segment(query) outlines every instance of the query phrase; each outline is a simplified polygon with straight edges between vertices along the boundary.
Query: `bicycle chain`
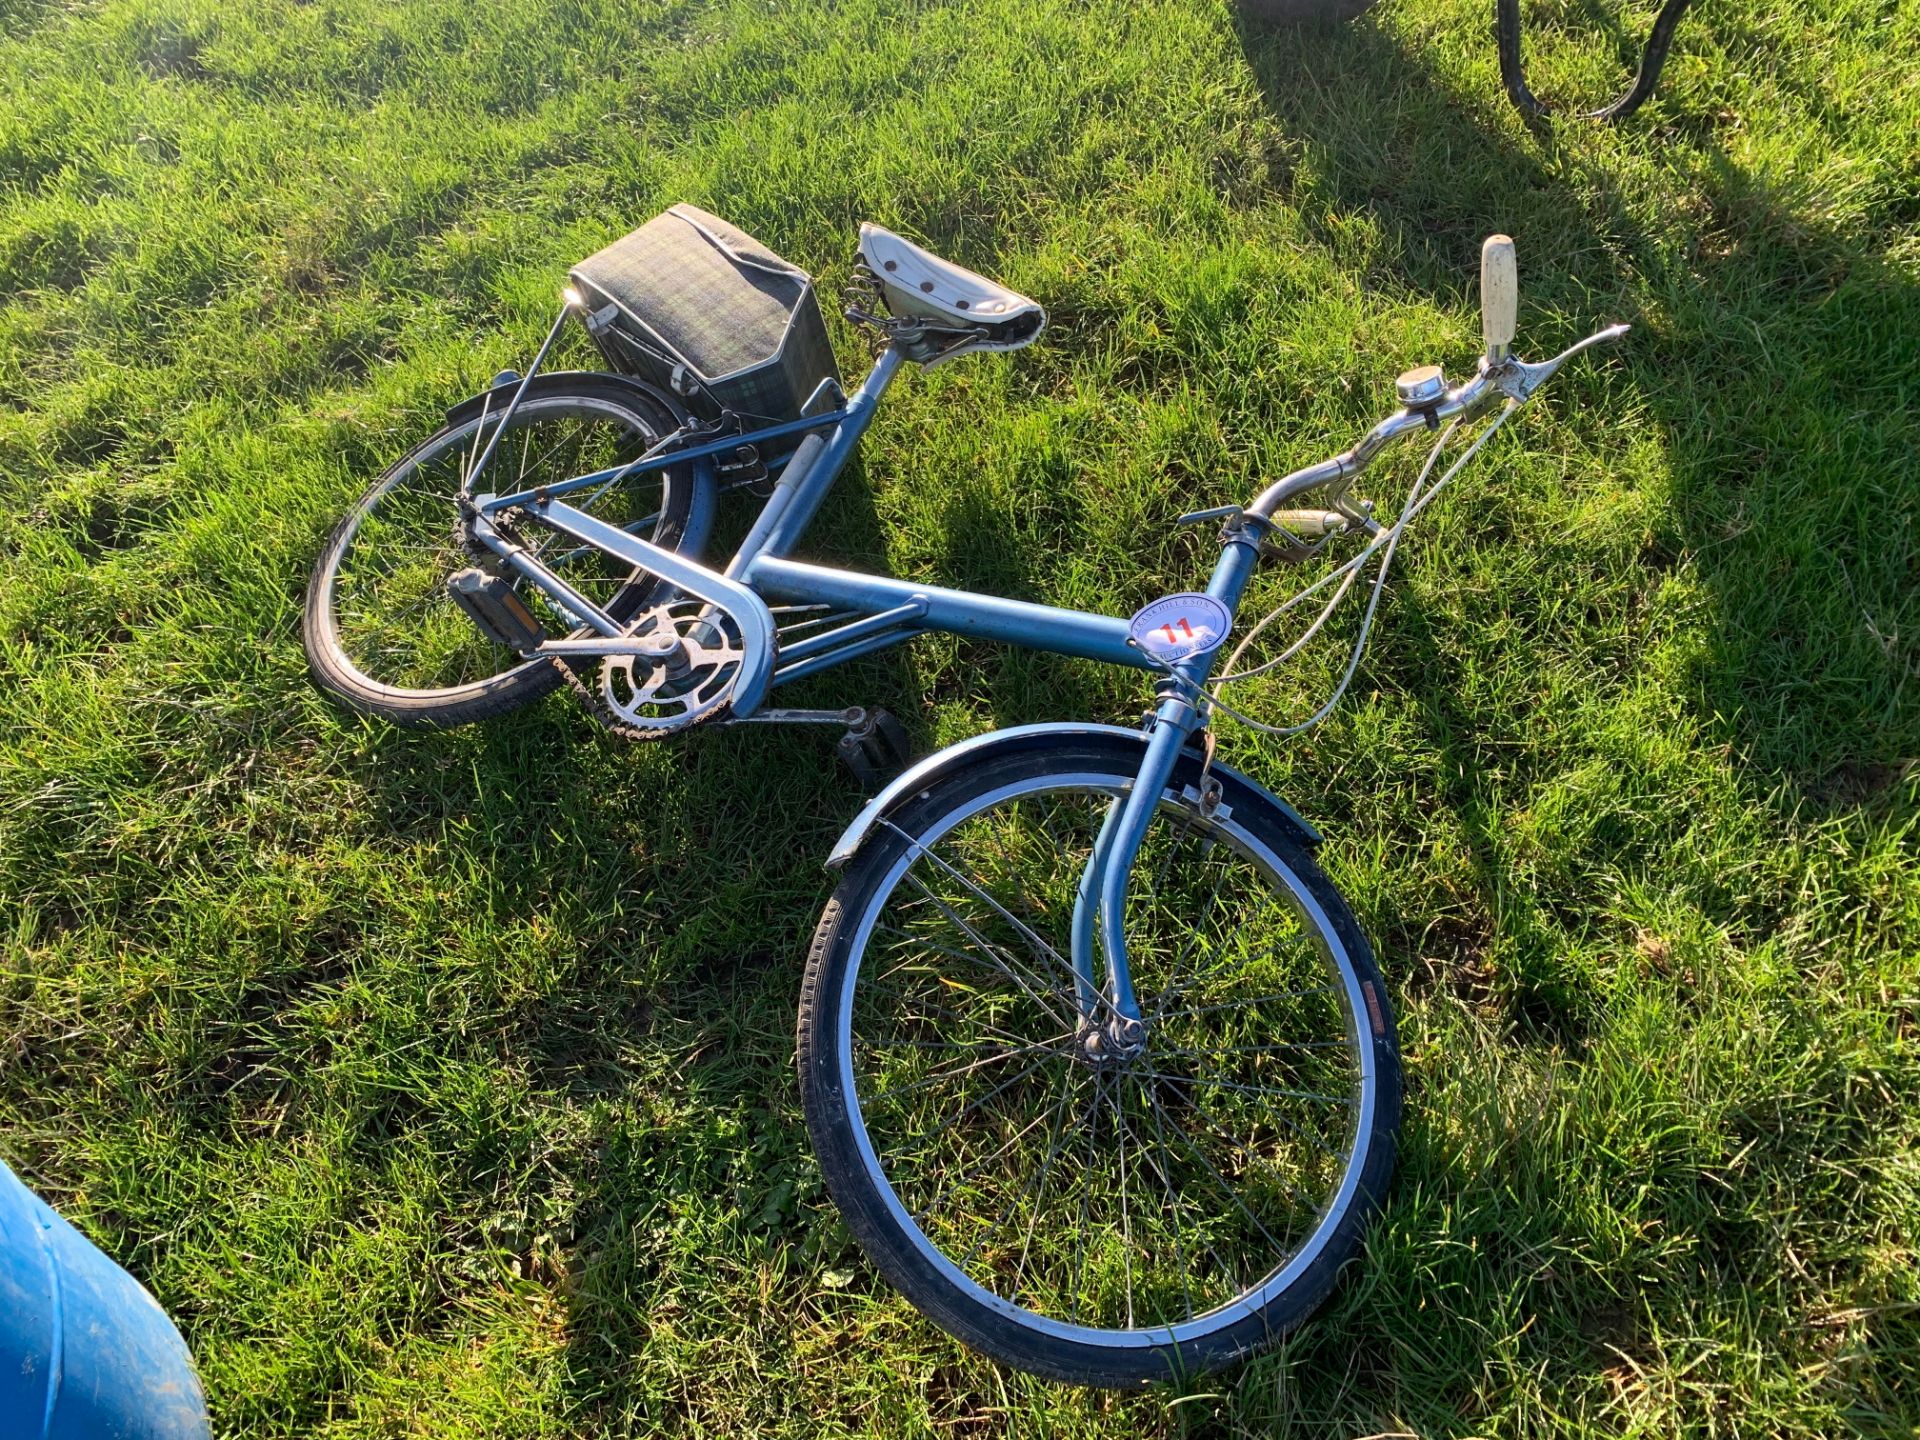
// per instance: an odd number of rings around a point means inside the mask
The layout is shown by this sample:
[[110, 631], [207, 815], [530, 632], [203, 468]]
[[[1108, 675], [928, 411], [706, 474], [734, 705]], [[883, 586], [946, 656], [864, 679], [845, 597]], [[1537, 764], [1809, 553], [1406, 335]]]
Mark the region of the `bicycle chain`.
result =
[[[549, 663], [592, 716], [609, 733], [619, 739], [647, 743], [655, 742], [720, 718], [729, 712], [730, 706], [718, 706], [683, 725], [666, 728], [637, 727], [621, 719], [599, 692], [597, 687], [584, 679], [575, 664], [562, 657], [552, 657]], [[508, 540], [524, 549], [531, 548], [517, 524], [517, 518], [503, 513], [493, 520], [495, 530]], [[602, 667], [607, 662], [603, 659], [596, 663]]]
[[[593, 716], [606, 729], [619, 738], [638, 741], [655, 740], [670, 732], [645, 730], [624, 723], [566, 659], [554, 656], [548, 662]], [[524, 550], [533, 550], [519, 526], [517, 516], [503, 512], [491, 519], [495, 531], [508, 541]], [[464, 534], [460, 537], [470, 549], [480, 549]], [[481, 558], [498, 558], [490, 551], [483, 551]], [[584, 636], [586, 631], [575, 632]]]

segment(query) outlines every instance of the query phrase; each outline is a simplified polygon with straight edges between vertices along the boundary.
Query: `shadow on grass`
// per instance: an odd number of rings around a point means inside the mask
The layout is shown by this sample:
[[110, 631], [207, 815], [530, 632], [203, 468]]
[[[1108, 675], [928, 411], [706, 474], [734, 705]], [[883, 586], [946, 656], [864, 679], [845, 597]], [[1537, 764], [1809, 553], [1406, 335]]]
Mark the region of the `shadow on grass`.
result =
[[[838, 1262], [853, 1244], [826, 1202], [801, 1118], [792, 1070], [795, 1000], [813, 923], [834, 879], [818, 869], [832, 839], [866, 798], [834, 756], [837, 727], [744, 726], [674, 737], [647, 752], [689, 772], [651, 789], [657, 809], [642, 820], [616, 800], [566, 802], [564, 777], [582, 723], [552, 703], [507, 724], [474, 774], [514, 773], [527, 768], [514, 747], [530, 747], [538, 775], [500, 813], [523, 828], [550, 827], [549, 804], [586, 817], [571, 852], [575, 872], [611, 869], [609, 884], [625, 884], [627, 866], [644, 863], [653, 930], [725, 933], [737, 946], [675, 946], [677, 961], [648, 967], [649, 984], [635, 987], [617, 955], [582, 955], [567, 993], [548, 996], [530, 1019], [525, 1050], [560, 1102], [600, 1115], [601, 1138], [565, 1177], [575, 1269], [568, 1284], [569, 1407], [613, 1426], [638, 1415], [657, 1423], [678, 1413], [672, 1389], [642, 1359], [657, 1331], [738, 1334], [743, 1316], [706, 1314], [710, 1292], [663, 1288], [707, 1266], [780, 1273]], [[1086, 673], [1048, 655], [942, 637], [910, 642], [778, 691], [771, 703], [792, 708], [885, 707], [904, 722], [916, 757], [932, 749], [927, 720], [942, 701], [983, 702], [999, 725], [1087, 715], [1097, 704]], [[957, 478], [944, 507], [933, 584], [1038, 600], [1031, 549], [988, 495]], [[884, 574], [887, 544], [865, 465], [857, 458], [829, 495], [796, 558]], [[424, 778], [416, 761], [383, 780], [398, 816], [418, 805]], [[490, 812], [493, 804], [458, 778], [442, 807]], [[960, 647], [945, 665], [915, 658], [942, 644]], [[737, 514], [724, 520], [719, 548], [746, 523]], [[700, 817], [696, 835], [671, 820], [673, 810]], [[627, 859], [652, 844], [674, 854]]]
[[[850, 1243], [822, 1201], [792, 1077], [795, 1004], [812, 927], [834, 879], [820, 867], [834, 838], [867, 798], [836, 756], [837, 725], [703, 727], [647, 745], [607, 738], [565, 693], [473, 730], [442, 735], [379, 730], [361, 769], [386, 834], [490, 870], [498, 920], [551, 917], [577, 943], [528, 994], [495, 996], [495, 1039], [547, 1106], [567, 1111], [586, 1142], [543, 1159], [547, 1177], [526, 1202], [546, 1220], [514, 1222], [504, 1247], [525, 1276], [558, 1286], [566, 1296], [566, 1408], [616, 1429], [627, 1418], [670, 1419], [678, 1401], [644, 1358], [658, 1330], [704, 1330], [711, 1291], [663, 1289], [714, 1267], [734, 1270], [834, 1258]], [[772, 705], [809, 708], [885, 707], [904, 721], [918, 754], [928, 748], [923, 684], [911, 644], [878, 654], [775, 693]], [[885, 548], [868, 477], [857, 459], [827, 498], [801, 558], [880, 571]], [[534, 1162], [490, 1153], [465, 1156], [446, 1186], [463, 1210], [486, 1211], [497, 1173]], [[730, 549], [755, 507], [735, 499], [723, 514], [715, 551]], [[716, 1333], [738, 1334], [741, 1316], [711, 1316]]]
[[1582, 320], [1630, 319], [1636, 330], [1604, 363], [1620, 370], [1661, 427], [1674, 480], [1673, 503], [1646, 547], [1650, 569], [1690, 563], [1712, 597], [1708, 651], [1693, 680], [1697, 707], [1766, 789], [1777, 778], [1816, 816], [1852, 809], [1874, 788], [1888, 789], [1919, 738], [1894, 705], [1902, 675], [1891, 620], [1902, 607], [1913, 546], [1894, 521], [1911, 502], [1891, 478], [1909, 465], [1914, 374], [1906, 348], [1920, 323], [1920, 296], [1910, 276], [1876, 250], [1874, 238], [1846, 233], [1824, 217], [1818, 196], [1788, 193], [1737, 166], [1713, 141], [1717, 120], [1672, 101], [1673, 118], [1639, 125], [1648, 153], [1686, 186], [1688, 210], [1657, 232], [1645, 231], [1611, 178], [1543, 138], [1555, 170], [1477, 118], [1504, 98], [1457, 95], [1391, 36], [1365, 20], [1352, 26], [1277, 30], [1242, 22], [1242, 47], [1272, 113], [1307, 158], [1311, 173], [1294, 199], [1329, 249], [1349, 249], [1334, 221], [1360, 211], [1377, 221], [1386, 284], [1469, 300], [1480, 239], [1498, 229], [1516, 235], [1522, 252], [1521, 349], [1548, 348], [1528, 335], [1531, 300]]
[[[1461, 95], [1385, 30], [1366, 20], [1350, 26], [1278, 30], [1241, 21], [1240, 42], [1267, 106], [1295, 148], [1276, 174], [1322, 244], [1350, 256], [1356, 214], [1369, 220], [1371, 282], [1387, 290], [1447, 295], [1468, 312], [1480, 238], [1504, 230], [1520, 243], [1522, 353], [1548, 351], [1614, 318], [1634, 321], [1635, 331], [1604, 363], [1655, 424], [1672, 487], [1641, 545], [1649, 601], [1665, 576], [1681, 576], [1702, 598], [1686, 608], [1700, 635], [1677, 689], [1704, 746], [1724, 747], [1744, 802], [1764, 814], [1861, 833], [1913, 813], [1914, 710], [1899, 703], [1913, 663], [1897, 641], [1912, 591], [1911, 462], [1920, 289], [1883, 251], [1893, 237], [1835, 223], [1822, 200], [1740, 167], [1716, 141], [1717, 117], [1691, 112], [1684, 94], [1649, 109], [1629, 129], [1666, 188], [1683, 196], [1659, 228], [1635, 220], [1637, 197], [1548, 128], [1534, 143], [1485, 119], [1505, 98]], [[1508, 1363], [1577, 1368], [1586, 1355], [1594, 1378], [1631, 1374], [1655, 1347], [1644, 1329], [1659, 1313], [1539, 1276], [1528, 1245], [1552, 1252], [1565, 1147], [1531, 1142], [1523, 1119], [1497, 1179], [1417, 1153], [1447, 1132], [1446, 1120], [1421, 1123], [1415, 1096], [1406, 1177], [1385, 1223], [1405, 1236], [1460, 1230], [1458, 1215], [1483, 1215], [1471, 1309], [1516, 1337], [1539, 1323], [1525, 1354], [1421, 1357], [1359, 1330], [1369, 1388], [1435, 1434], [1471, 1430], [1473, 1377]], [[1438, 802], [1460, 821], [1483, 907], [1422, 931], [1414, 916], [1384, 916], [1382, 954], [1442, 952], [1447, 976], [1410, 980], [1412, 990], [1440, 983], [1495, 1036], [1577, 1055], [1605, 1018], [1550, 924], [1553, 896], [1511, 898], [1515, 882], [1490, 873], [1505, 818], [1474, 775], [1487, 754], [1474, 740], [1486, 720], [1464, 694], [1443, 632], [1452, 622], [1403, 588], [1389, 592], [1374, 662], [1403, 687], [1441, 756]], [[1793, 1263], [1735, 1196], [1704, 1188], [1717, 1161], [1655, 1179], [1659, 1223], [1698, 1241], [1711, 1284], [1765, 1286]], [[1583, 843], [1594, 874], [1657, 874], [1673, 816], [1649, 824], [1599, 823]], [[1778, 922], [1730, 893], [1706, 907], [1731, 933], [1762, 937]], [[1484, 961], [1497, 936], [1515, 969], [1500, 994]], [[1811, 1166], [1774, 1135], [1766, 1164], [1788, 1175]], [[1529, 340], [1541, 309], [1584, 327]], [[1509, 787], [1524, 794], [1528, 757], [1501, 749]], [[1384, 1302], [1387, 1313], [1427, 1302], [1406, 1292]], [[1615, 1296], [1636, 1294], [1634, 1276], [1617, 1275]]]

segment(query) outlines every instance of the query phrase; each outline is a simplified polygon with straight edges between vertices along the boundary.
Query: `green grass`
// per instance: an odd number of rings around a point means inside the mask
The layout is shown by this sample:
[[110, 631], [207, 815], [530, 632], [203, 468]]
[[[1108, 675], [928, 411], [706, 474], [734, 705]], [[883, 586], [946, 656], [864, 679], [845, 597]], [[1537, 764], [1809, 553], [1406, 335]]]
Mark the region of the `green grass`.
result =
[[[1063, 0], [531, 0], [511, 7], [440, 0], [3, 0], [0, 120], [0, 1154], [154, 1290], [188, 1334], [226, 1435], [542, 1436], [647, 1433], [1910, 1436], [1920, 1433], [1920, 600], [1920, 11], [1892, 0], [1707, 0], [1685, 21], [1661, 97], [1628, 125], [1528, 131], [1502, 101], [1483, 0], [1392, 0], [1354, 26], [1296, 33], [1241, 26], [1218, 0], [1092, 6]], [[1224, 751], [1310, 814], [1398, 992], [1410, 1092], [1395, 1198], [1333, 1303], [1281, 1350], [1189, 1392], [1110, 1398], [1004, 1374], [945, 1339], [870, 1273], [836, 1221], [805, 1143], [790, 1062], [803, 945], [831, 883], [819, 863], [857, 801], [819, 733], [710, 733], [645, 749], [608, 744], [564, 697], [483, 729], [423, 736], [354, 721], [309, 688], [296, 633], [305, 572], [330, 521], [372, 473], [539, 337], [568, 264], [678, 198], [710, 206], [839, 286], [860, 218], [897, 226], [1039, 298], [1055, 321], [1042, 345], [903, 382], [817, 529], [817, 555], [1118, 613], [1205, 574], [1208, 537], [1168, 523], [1349, 443], [1413, 363], [1471, 364], [1478, 238], [1504, 228], [1521, 247], [1523, 349], [1542, 353], [1613, 317], [1636, 322], [1629, 344], [1573, 369], [1440, 504], [1406, 549], [1350, 701], [1312, 737], [1281, 746], [1226, 728]], [[886, 704], [930, 747], [1001, 723], [1138, 715], [1142, 686], [1089, 665], [935, 640], [812, 683], [821, 702]], [[1529, 3], [1535, 89], [1594, 98], [1613, 86], [1653, 7]], [[1276, 715], [1324, 694], [1332, 652], [1250, 697]], [[1374, 486], [1390, 502], [1411, 474], [1404, 456]]]

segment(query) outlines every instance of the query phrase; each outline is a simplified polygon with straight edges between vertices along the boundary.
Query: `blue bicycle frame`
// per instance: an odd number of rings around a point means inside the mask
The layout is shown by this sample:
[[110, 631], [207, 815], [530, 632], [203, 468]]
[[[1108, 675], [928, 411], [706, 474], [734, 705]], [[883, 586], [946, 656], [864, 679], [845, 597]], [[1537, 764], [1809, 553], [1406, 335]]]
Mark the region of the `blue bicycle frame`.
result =
[[[1111, 804], [1080, 883], [1071, 928], [1071, 956], [1083, 1024], [1099, 1026], [1124, 1048], [1138, 1039], [1144, 1025], [1129, 973], [1123, 931], [1128, 875], [1181, 752], [1209, 723], [1201, 697], [1214, 663], [1211, 650], [1168, 665], [1132, 643], [1124, 619], [808, 564], [789, 558], [909, 356], [889, 344], [857, 391], [829, 410], [747, 433], [682, 428], [625, 465], [510, 494], [471, 494], [473, 537], [598, 637], [547, 639], [531, 654], [578, 657], [623, 653], [625, 628], [498, 529], [495, 522], [512, 509], [654, 576], [738, 619], [746, 658], [729, 694], [734, 717], [751, 718], [769, 690], [928, 632], [945, 632], [1151, 671], [1160, 677], [1140, 768], [1133, 784]], [[1366, 433], [1352, 448], [1273, 483], [1251, 504], [1186, 517], [1223, 518], [1222, 551], [1205, 591], [1234, 616], [1283, 505], [1322, 486], [1344, 522], [1379, 532], [1371, 517], [1341, 500], [1346, 485], [1390, 442], [1504, 400], [1516, 406], [1575, 352], [1625, 332], [1622, 325], [1603, 330], [1541, 365], [1526, 365], [1507, 353], [1512, 331], [1510, 313], [1486, 323], [1488, 353], [1474, 379], [1450, 390], [1433, 367], [1401, 377], [1402, 408]], [[567, 504], [564, 497], [611, 486], [637, 473], [726, 454], [801, 435], [753, 526], [724, 571], [716, 571]], [[818, 607], [853, 618], [778, 646], [769, 603]], [[530, 371], [510, 401], [468, 481], [482, 469], [532, 378]], [[567, 317], [564, 309], [533, 364], [536, 371]], [[824, 382], [805, 409], [838, 388]], [[1095, 965], [1096, 948], [1106, 959], [1103, 978]]]

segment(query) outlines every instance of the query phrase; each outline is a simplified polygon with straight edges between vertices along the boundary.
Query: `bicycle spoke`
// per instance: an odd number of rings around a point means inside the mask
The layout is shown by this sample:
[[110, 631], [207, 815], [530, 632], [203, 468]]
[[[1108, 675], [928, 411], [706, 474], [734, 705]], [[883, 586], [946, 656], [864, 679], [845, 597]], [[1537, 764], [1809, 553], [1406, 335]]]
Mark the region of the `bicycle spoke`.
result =
[[575, 509], [591, 512], [594, 505], [611, 490], [625, 481], [632, 472], [633, 462], [625, 462], [605, 480], [584, 497], [574, 502]]
[[1318, 1093], [1278, 1087], [1250, 1085], [1226, 1081], [1174, 1075], [1148, 1068], [1143, 1072], [1155, 1078], [1182, 1084], [1222, 1088], [1238, 1092], [1281, 1096], [1289, 1098], [1308, 1099], [1334, 1105], [1351, 1106], [1354, 1102], [1351, 1097], [1328, 1096]]
[[[1226, 878], [1224, 867], [1216, 878], [1212, 889], [1202, 907], [1201, 921], [1191, 927], [1188, 941], [1180, 955], [1169, 969], [1166, 995], [1170, 996], [1179, 993], [1186, 987], [1179, 978], [1189, 958], [1198, 946], [1202, 937], [1201, 925], [1216, 905], [1220, 890]], [[1164, 1009], [1164, 999], [1162, 1006], [1157, 1008], [1151, 1018], [1157, 1018]]]
[[1127, 1173], [1127, 1133], [1129, 1128], [1126, 1121], [1124, 1096], [1119, 1093], [1117, 1081], [1115, 1087], [1116, 1152], [1120, 1185], [1120, 1210], [1127, 1327], [1132, 1328], [1134, 1324], [1131, 1227], [1129, 1219]]
[[989, 1101], [1011, 1088], [1046, 1063], [1049, 1055], [1043, 1055], [1040, 1059], [980, 1098], [969, 1104], [966, 1108], [946, 1122], [950, 1126], [955, 1126], [961, 1120], [978, 1110]]
[[1183, 841], [1192, 834], [1194, 818], [1190, 812], [1182, 816], [1179, 829], [1169, 838], [1167, 850], [1150, 888], [1155, 895], [1161, 894], [1166, 876], [1169, 871]]
[[1078, 1320], [1079, 1299], [1084, 1292], [1084, 1268], [1088, 1218], [1096, 1154], [1101, 1078], [1096, 1071], [1093, 1083], [1093, 1097], [1089, 1104], [1087, 1164], [1081, 1170], [1081, 1203], [1078, 1221], [1075, 1228], [1076, 1240], [1076, 1257], [1073, 1283], [1069, 1292], [1072, 1319]]
[[[966, 1169], [972, 1173], [984, 1174], [1016, 1144], [1035, 1128], [1051, 1117], [1044, 1112], [1006, 1140], [991, 1154], [970, 1164]], [[922, 1210], [913, 1215], [916, 1224], [924, 1227], [925, 1220], [938, 1205], [952, 1183], [962, 1172], [959, 1166], [947, 1167], [942, 1175], [934, 1196]], [[1064, 1068], [1062, 1074], [1062, 1106], [1070, 1096], [1071, 1068]]]
[[1175, 1131], [1187, 1145], [1189, 1151], [1209, 1172], [1222, 1192], [1254, 1225], [1281, 1256], [1290, 1253], [1290, 1248], [1275, 1239], [1208, 1157], [1189, 1133], [1159, 1103], [1156, 1089], [1151, 1095], [1152, 1102], [1161, 1113], [1164, 1123]]
[[944, 872], [989, 905], [1030, 943], [1041, 957], [1051, 960], [1070, 978], [1073, 973], [1071, 964], [1021, 921], [996, 898], [929, 848], [923, 847], [908, 837], [889, 821], [888, 826], [909, 840], [917, 855], [927, 857]]
[[[1179, 1216], [1179, 1203], [1170, 1178], [1158, 1162], [1150, 1160], [1160, 1177], [1167, 1196], [1167, 1212], [1173, 1225], [1187, 1319], [1192, 1319], [1195, 1313], [1190, 1282], [1192, 1267], [1186, 1251]], [[1168, 1149], [1156, 1107], [1152, 1111], [1161, 1153]], [[1227, 1268], [1210, 1244], [1209, 1251], [1225, 1273]]]
[[[987, 892], [928, 850], [922, 849], [918, 852], [929, 858], [983, 900], [1031, 940], [1050, 959], [1065, 972], [1069, 982], [1060, 997], [1078, 1005], [1078, 990], [1072, 966]], [[914, 877], [910, 876], [929, 899], [953, 920], [954, 924], [988, 948], [995, 948], [979, 936], [950, 908]], [[1108, 996], [1096, 989], [1092, 997], [1115, 1018], [1124, 1018]], [[1044, 981], [1023, 970], [1035, 985], [1044, 986]]]
[[911, 1219], [915, 1245], [930, 1247], [1007, 1317], [1038, 1316], [1093, 1332], [1235, 1324], [1268, 1276], [1312, 1233], [1348, 1167], [1363, 1090], [1337, 935], [1317, 930], [1298, 886], [1226, 821], [1161, 806], [1139, 851], [1125, 924], [1135, 977], [1148, 1011], [1146, 1049], [1138, 1054], [1082, 1047], [1083, 1005], [1104, 1024], [1113, 1002], [1080, 1002], [1066, 938], [1099, 826], [1126, 784], [1078, 772], [1058, 790], [1006, 791], [943, 823], [940, 810], [917, 835], [900, 816], [882, 821], [907, 850], [890, 849], [893, 882], [861, 924], [866, 943], [854, 1035], [854, 1091], [867, 1120], [870, 1155]]
[[873, 1101], [917, 1091], [979, 1070], [990, 1064], [1038, 1052], [1059, 1055], [1058, 1041], [1071, 1038], [1073, 1032], [1069, 1031], [1046, 1042], [1037, 1042], [1018, 1049], [1001, 1051], [970, 1063], [922, 1077], [904, 1085], [885, 1089], [869, 1097]]
[[525, 489], [525, 478], [527, 473], [526, 462], [526, 456], [531, 447], [532, 432], [529, 426], [522, 433], [522, 442], [521, 449], [522, 457], [520, 469], [516, 478], [516, 489]]
[[1026, 1189], [1010, 1201], [993, 1224], [985, 1230], [959, 1263], [959, 1267], [964, 1271], [968, 1269], [984, 1244], [1002, 1229], [1019, 1203], [1035, 1191], [1036, 1186], [1043, 1183], [1052, 1166], [1053, 1160], [1064, 1143], [1065, 1135], [1063, 1130], [1051, 1148], [1035, 1180], [1029, 1183]]
[[[904, 878], [929, 900], [959, 929], [983, 949], [995, 953], [995, 948], [961, 919], [956, 913], [915, 875], [909, 872]], [[1044, 1010], [1058, 1023], [1065, 1023], [1065, 1017], [1048, 1005], [1034, 989], [1028, 978], [1023, 978], [1024, 972], [1016, 972], [1009, 958], [994, 966], [1015, 983], [1033, 1002]]]
[[[1188, 1097], [1193, 1114], [1202, 1120], [1232, 1148], [1245, 1151], [1251, 1159], [1255, 1158], [1251, 1147], [1238, 1141], [1215, 1122], [1209, 1112]], [[1290, 1198], [1304, 1210], [1312, 1211], [1318, 1208], [1273, 1167], [1268, 1166], [1274, 1177], [1287, 1191]], [[1272, 1118], [1278, 1119], [1291, 1130], [1313, 1143], [1325, 1153], [1338, 1161], [1345, 1158], [1306, 1136], [1282, 1116], [1274, 1114]], [[1169, 1116], [1169, 1123], [1178, 1124]]]
[[870, 1040], [863, 1042], [869, 1049], [914, 1049], [974, 1051], [984, 1048], [984, 1044], [965, 1045], [959, 1042], [910, 1038], [902, 1038], [882, 1041]]
[[1228, 1009], [1237, 1009], [1315, 994], [1328, 993], [1339, 993], [1340, 987], [1332, 985], [1322, 985], [1245, 999], [1218, 1003], [1189, 1009], [1169, 1011], [1156, 1018], [1191, 1018]]
[[[1016, 1286], [1025, 1269], [1041, 1210], [1040, 1202], [1045, 1196], [1044, 1181], [1035, 1196], [1035, 1201], [1023, 1241], [1020, 1258], [1015, 1267], [1014, 1282]], [[1046, 1168], [1050, 1168], [1054, 1158], [1067, 1139], [1066, 1130], [1062, 1128], [1049, 1152]], [[1064, 1086], [1061, 1101], [1054, 1112], [1056, 1118], [1062, 1115], [1071, 1096], [1071, 1084]]]
[[933, 1013], [965, 1024], [974, 1025], [996, 1037], [1002, 1038], [1014, 1044], [1026, 1044], [1025, 1037], [1018, 1036], [971, 1016], [967, 1016], [958, 1011], [931, 1000], [922, 999], [913, 1003]]
[[[904, 941], [936, 954], [978, 965], [982, 963], [979, 958], [964, 951], [941, 945], [907, 933], [895, 927], [884, 927], [886, 933], [895, 935]], [[953, 917], [955, 925], [969, 935], [974, 933], [957, 916]], [[937, 898], [927, 892], [930, 899], [947, 914], [953, 913]], [[1021, 974], [1026, 976], [1036, 985], [1044, 985], [1040, 978], [1022, 969]], [[985, 949], [996, 950], [992, 943], [981, 938], [980, 942]], [[1004, 973], [1009, 973], [997, 965], [989, 965], [985, 968], [1000, 970]], [[1063, 991], [1049, 991], [1049, 993], [1065, 998]], [[917, 877], [912, 877], [918, 885]], [[1007, 964], [1013, 963], [1008, 959]]]
[[1045, 832], [1054, 854], [1064, 856], [1078, 849], [1078, 845], [1070, 846], [1058, 833], [1054, 828], [1051, 817], [1043, 811], [1038, 820], [1041, 829]]
[[[1229, 1263], [1212, 1242], [1203, 1238], [1201, 1242], [1207, 1254], [1211, 1257], [1225, 1284], [1232, 1286], [1240, 1285], [1239, 1268]], [[1171, 1116], [1164, 1116], [1164, 1110], [1156, 1096], [1148, 1094], [1150, 1110], [1154, 1117], [1156, 1131], [1159, 1135], [1163, 1152], [1171, 1155], [1171, 1148], [1167, 1145], [1162, 1121], [1164, 1117], [1165, 1124], [1173, 1124]], [[1171, 1196], [1173, 1187], [1167, 1171], [1162, 1172], [1156, 1164], [1156, 1170], [1160, 1172]], [[1224, 1187], [1223, 1192], [1231, 1199], [1237, 1198], [1231, 1187]], [[1191, 1296], [1188, 1300], [1191, 1315]]]
[[458, 468], [458, 477], [460, 493], [467, 494], [472, 478], [472, 468], [483, 446], [483, 438], [492, 415], [492, 396], [483, 402], [481, 414], [473, 432], [472, 442]]
[[1236, 1046], [1180, 1047], [1165, 1049], [1155, 1048], [1153, 1053], [1160, 1058], [1253, 1054], [1330, 1049], [1351, 1050], [1350, 1042], [1343, 1040], [1304, 1042], [1295, 1041]]
[[[1172, 1012], [1173, 1002], [1193, 987], [1201, 978], [1197, 967], [1189, 976], [1167, 986], [1162, 992], [1154, 1009], [1147, 1017], [1150, 1023]], [[1274, 909], [1279, 907], [1280, 902], [1269, 898], [1253, 915], [1239, 922], [1239, 928], [1243, 931], [1250, 930]], [[1192, 941], [1197, 942], [1199, 938], [1199, 930], [1197, 926], [1192, 931]], [[1210, 911], [1215, 901], [1211, 894], [1207, 905]]]

